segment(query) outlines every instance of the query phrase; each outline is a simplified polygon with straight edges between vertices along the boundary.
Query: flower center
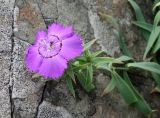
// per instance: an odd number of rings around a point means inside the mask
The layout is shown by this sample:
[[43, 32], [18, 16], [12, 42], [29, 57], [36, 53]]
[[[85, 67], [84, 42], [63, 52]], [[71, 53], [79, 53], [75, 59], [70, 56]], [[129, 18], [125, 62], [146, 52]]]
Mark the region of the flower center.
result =
[[60, 51], [62, 46], [62, 41], [59, 39], [60, 38], [54, 35], [51, 36], [47, 38], [49, 39], [44, 40], [46, 39], [42, 40], [42, 41], [40, 45], [39, 50], [40, 55], [44, 57], [45, 58], [51, 58], [57, 55]]

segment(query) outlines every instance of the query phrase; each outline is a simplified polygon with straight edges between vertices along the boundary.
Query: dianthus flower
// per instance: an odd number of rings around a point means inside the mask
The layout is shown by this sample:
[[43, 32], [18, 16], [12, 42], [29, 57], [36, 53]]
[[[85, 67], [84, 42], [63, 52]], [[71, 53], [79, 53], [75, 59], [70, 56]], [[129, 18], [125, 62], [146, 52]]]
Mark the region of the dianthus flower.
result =
[[42, 76], [47, 79], [48, 78], [56, 79], [62, 76], [64, 72], [67, 67], [67, 62], [72, 59], [73, 59], [78, 56], [82, 53], [82, 41], [80, 36], [74, 32], [71, 26], [66, 26], [66, 27], [62, 25], [57, 23], [50, 24], [47, 31], [43, 31], [43, 30], [37, 32], [36, 35], [35, 40], [33, 44], [27, 48], [26, 53], [25, 59], [25, 63], [29, 71], [36, 73]]

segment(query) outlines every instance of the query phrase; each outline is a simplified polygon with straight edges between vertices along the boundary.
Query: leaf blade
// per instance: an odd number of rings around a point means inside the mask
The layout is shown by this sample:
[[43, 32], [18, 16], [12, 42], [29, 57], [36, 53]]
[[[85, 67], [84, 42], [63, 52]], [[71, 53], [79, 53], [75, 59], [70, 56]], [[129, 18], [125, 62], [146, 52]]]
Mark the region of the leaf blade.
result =
[[132, 67], [143, 69], [151, 72], [156, 72], [154, 73], [160, 74], [160, 65], [154, 62], [134, 62], [136, 63], [131, 63], [127, 64], [127, 68], [128, 66], [129, 68]]
[[113, 76], [116, 81], [118, 89], [121, 95], [124, 99], [127, 104], [129, 104], [129, 105], [134, 103], [137, 102], [138, 99], [136, 98], [135, 94], [128, 84], [115, 72], [112, 72]]

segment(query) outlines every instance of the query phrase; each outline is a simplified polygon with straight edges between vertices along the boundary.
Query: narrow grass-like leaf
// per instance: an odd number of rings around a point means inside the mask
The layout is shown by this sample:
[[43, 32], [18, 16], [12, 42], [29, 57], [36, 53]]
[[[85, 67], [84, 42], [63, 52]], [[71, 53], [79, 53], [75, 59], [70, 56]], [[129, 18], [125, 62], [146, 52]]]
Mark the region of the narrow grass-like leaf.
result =
[[118, 89], [121, 95], [124, 99], [127, 104], [129, 104], [129, 105], [134, 103], [138, 101], [138, 100], [134, 92], [131, 88], [121, 77], [122, 76], [119, 76], [116, 72], [112, 72], [113, 75], [112, 75], [116, 81]]
[[81, 57], [77, 57], [76, 60], [82, 62], [80, 61], [85, 62], [87, 61], [85, 56], [79, 56]]
[[133, 106], [146, 115], [148, 115], [152, 113], [152, 109], [150, 107], [146, 102], [142, 96], [140, 94], [134, 87], [130, 80], [129, 76], [128, 76], [127, 72], [124, 72], [123, 75], [124, 79], [132, 89], [134, 92], [138, 100], [138, 101], [132, 104], [132, 106]]
[[160, 27], [155, 27], [152, 31], [148, 41], [146, 49], [144, 54], [143, 59], [145, 59], [147, 55], [153, 46], [157, 39], [159, 35], [160, 31]]
[[83, 51], [86, 51], [87, 50], [95, 43], [96, 39], [95, 39], [93, 40], [92, 40], [85, 44], [84, 47]]
[[160, 74], [159, 74], [152, 72], [152, 76], [154, 80], [155, 80], [157, 84], [157, 88], [159, 88], [160, 90]]
[[102, 94], [102, 96], [109, 93], [110, 92], [116, 87], [116, 82], [113, 77], [112, 78], [108, 84], [107, 85]]
[[116, 60], [114, 58], [110, 57], [96, 57], [92, 59], [92, 62], [96, 65], [104, 63], [109, 63], [113, 61], [114, 60]]
[[68, 88], [74, 97], [75, 97], [75, 92], [72, 81], [70, 78], [69, 79], [67, 75], [65, 79], [68, 87]]
[[76, 73], [77, 77], [78, 80], [83, 88], [88, 92], [89, 92], [94, 89], [95, 86], [93, 84], [93, 70], [92, 65], [90, 65], [85, 68], [87, 69], [80, 70], [80, 71]]
[[126, 56], [122, 56], [118, 58], [115, 60], [120, 60], [121, 62], [132, 61], [133, 61], [133, 58]]
[[86, 85], [90, 84], [91, 82], [92, 84], [93, 78], [93, 69], [92, 65], [90, 65], [87, 67], [87, 71], [85, 72], [87, 72], [86, 76], [87, 80], [85, 84]]
[[90, 85], [86, 85], [88, 77], [87, 79], [86, 77], [82, 72], [78, 72], [77, 75], [78, 80], [83, 88], [84, 88], [85, 91], [90, 92], [94, 87], [92, 84], [92, 82]]
[[66, 72], [67, 75], [73, 80], [74, 84], [76, 84], [75, 75], [73, 71], [73, 69], [72, 65], [69, 65], [69, 67]]
[[154, 4], [156, 4], [160, 2], [160, 0], [154, 0]]
[[134, 21], [133, 24], [139, 27], [144, 30], [148, 31], [148, 33], [152, 31], [153, 27], [153, 25], [145, 22], [139, 21]]
[[109, 71], [111, 71], [108, 65], [109, 64], [104, 64], [103, 63], [96, 65], [97, 70], [98, 69], [101, 69]]
[[92, 52], [91, 57], [96, 57], [104, 52], [105, 51], [98, 51], [93, 53]]
[[131, 63], [127, 64], [127, 67], [131, 68], [131, 67], [143, 69], [145, 70], [159, 74], [160, 74], [160, 65], [154, 62], [134, 62], [136, 63]]
[[152, 50], [151, 51], [154, 55], [160, 48], [160, 34], [154, 45]]
[[155, 18], [154, 19], [154, 25], [157, 26], [160, 21], [160, 12], [159, 10], [156, 14]]
[[138, 21], [145, 21], [145, 19], [140, 8], [134, 0], [128, 0], [131, 5], [133, 8], [135, 12], [136, 18]]
[[[134, 0], [128, 0], [131, 5], [133, 8], [134, 9], [137, 21], [143, 22], [146, 23], [145, 19], [140, 8]], [[147, 42], [149, 38], [148, 31], [147, 33], [144, 29], [142, 32], [143, 33], [143, 37], [144, 37]]]
[[115, 34], [118, 40], [119, 44], [121, 50], [124, 55], [132, 57], [131, 53], [129, 52], [125, 43], [125, 40], [123, 36], [122, 37], [122, 33], [120, 29], [116, 30], [118, 31], [114, 31]]
[[90, 66], [90, 63], [86, 63], [82, 64], [79, 64], [75, 66], [73, 66], [73, 70], [77, 70], [86, 69], [89, 64]]
[[[156, 8], [160, 6], [160, 2], [156, 1], [156, 4], [154, 6], [152, 10], [154, 11], [152, 12], [155, 12]], [[157, 4], [157, 2], [158, 2], [158, 3]]]

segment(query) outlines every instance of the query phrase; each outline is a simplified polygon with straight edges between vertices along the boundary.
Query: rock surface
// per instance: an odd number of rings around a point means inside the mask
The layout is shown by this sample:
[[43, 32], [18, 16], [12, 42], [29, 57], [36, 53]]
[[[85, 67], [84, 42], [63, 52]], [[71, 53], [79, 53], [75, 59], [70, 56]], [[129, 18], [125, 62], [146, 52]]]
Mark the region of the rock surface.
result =
[[72, 118], [72, 116], [68, 113], [66, 109], [62, 107], [52, 105], [51, 103], [44, 101], [43, 102], [39, 107], [39, 110], [37, 118]]
[[[0, 118], [118, 118], [143, 118], [144, 116], [136, 110], [127, 106], [121, 98], [116, 90], [109, 95], [101, 97], [101, 94], [106, 85], [110, 81], [110, 77], [102, 73], [98, 72], [95, 75], [96, 90], [90, 93], [84, 92], [80, 86], [76, 86], [76, 98], [73, 97], [68, 90], [64, 81], [60, 80], [59, 82], [51, 81], [46, 82], [42, 80], [32, 79], [33, 74], [28, 72], [24, 64], [25, 49], [34, 41], [35, 32], [39, 29], [45, 29], [51, 22], [59, 22], [68, 25], [73, 25], [74, 29], [83, 37], [84, 41], [93, 39], [97, 39], [97, 46], [92, 48], [94, 50], [99, 48], [107, 52], [108, 55], [112, 56], [116, 56], [120, 55], [120, 51], [118, 43], [114, 33], [114, 27], [109, 23], [101, 20], [101, 17], [97, 14], [100, 12], [111, 15], [118, 19], [119, 25], [123, 29], [128, 47], [135, 58], [140, 59], [143, 53], [145, 43], [141, 37], [138, 36], [139, 32], [133, 27], [131, 23], [133, 16], [126, 0], [0, 0], [0, 73]], [[160, 99], [158, 96], [150, 96], [148, 91], [152, 88], [152, 82], [148, 79], [138, 78], [135, 74], [133, 78], [136, 86], [137, 80], [144, 80], [137, 86], [147, 99], [153, 108], [156, 108], [160, 106], [158, 102]], [[158, 118], [159, 112], [153, 118]]]
[[9, 85], [11, 73], [10, 74], [11, 62], [12, 44], [13, 26], [12, 28], [13, 22], [13, 16], [14, 2], [16, 1], [12, 0], [13, 1], [8, 0], [2, 1], [4, 0], [0, 0], [0, 117], [3, 118], [11, 118], [11, 107], [10, 85]]

